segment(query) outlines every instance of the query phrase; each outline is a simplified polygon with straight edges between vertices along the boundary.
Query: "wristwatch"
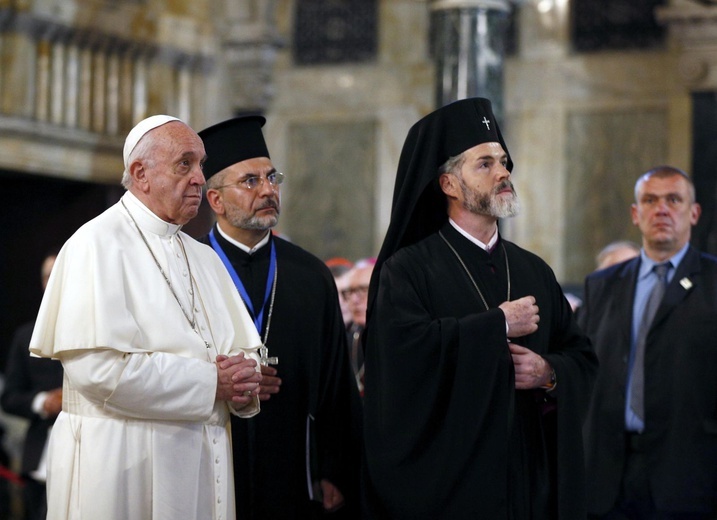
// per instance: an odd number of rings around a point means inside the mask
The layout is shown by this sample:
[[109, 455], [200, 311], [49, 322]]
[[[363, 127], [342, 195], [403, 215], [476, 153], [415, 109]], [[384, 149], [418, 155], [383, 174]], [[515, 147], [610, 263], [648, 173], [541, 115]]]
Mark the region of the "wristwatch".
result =
[[554, 369], [552, 369], [550, 375], [550, 379], [548, 383], [542, 387], [544, 389], [548, 391], [550, 391], [554, 389], [556, 385], [556, 374]]

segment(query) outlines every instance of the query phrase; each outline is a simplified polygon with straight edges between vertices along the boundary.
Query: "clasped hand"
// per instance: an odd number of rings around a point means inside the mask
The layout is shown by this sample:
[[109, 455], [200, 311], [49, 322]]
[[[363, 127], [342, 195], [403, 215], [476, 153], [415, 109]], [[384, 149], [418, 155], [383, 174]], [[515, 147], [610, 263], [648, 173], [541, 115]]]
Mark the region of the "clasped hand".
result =
[[515, 375], [515, 388], [519, 390], [535, 389], [543, 387], [549, 383], [552, 368], [548, 362], [541, 356], [529, 349], [513, 343], [508, 343], [509, 348], [513, 362]]
[[216, 358], [217, 374], [217, 387], [216, 396], [217, 400], [229, 401], [241, 405], [246, 405], [252, 402], [254, 398], [258, 395], [259, 387], [262, 377], [261, 373], [256, 370], [257, 363], [254, 359], [246, 358], [243, 353], [233, 356], [218, 355]]
[[526, 296], [513, 301], [506, 301], [499, 305], [499, 308], [503, 310], [508, 328], [507, 334], [509, 338], [518, 338], [532, 333], [537, 331], [540, 318], [538, 313], [539, 309], [533, 296]]
[[[515, 370], [515, 387], [520, 390], [544, 387], [550, 380], [552, 369], [547, 361], [539, 355], [529, 349], [509, 342], [509, 347]], [[508, 327], [507, 334], [508, 338], [517, 338], [533, 333], [538, 330], [538, 324], [540, 320], [539, 309], [533, 296], [526, 296], [516, 300], [503, 302], [499, 307], [503, 310]]]
[[57, 416], [62, 409], [62, 388], [57, 388], [47, 392], [47, 395], [43, 403], [43, 410], [48, 418], [53, 418]]

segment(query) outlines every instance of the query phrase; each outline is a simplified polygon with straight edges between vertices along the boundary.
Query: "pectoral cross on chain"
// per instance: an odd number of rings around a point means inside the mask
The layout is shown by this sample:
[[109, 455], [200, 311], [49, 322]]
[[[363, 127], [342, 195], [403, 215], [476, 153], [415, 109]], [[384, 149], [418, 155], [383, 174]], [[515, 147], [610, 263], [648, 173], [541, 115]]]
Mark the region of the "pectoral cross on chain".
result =
[[201, 336], [201, 334], [196, 326], [194, 327], [193, 328], [194, 332], [196, 333], [203, 342], [205, 345], [207, 349], [211, 348], [211, 344]]
[[264, 344], [259, 348], [260, 358], [260, 364], [264, 366], [277, 365], [279, 361], [277, 356], [268, 357], [268, 348]]

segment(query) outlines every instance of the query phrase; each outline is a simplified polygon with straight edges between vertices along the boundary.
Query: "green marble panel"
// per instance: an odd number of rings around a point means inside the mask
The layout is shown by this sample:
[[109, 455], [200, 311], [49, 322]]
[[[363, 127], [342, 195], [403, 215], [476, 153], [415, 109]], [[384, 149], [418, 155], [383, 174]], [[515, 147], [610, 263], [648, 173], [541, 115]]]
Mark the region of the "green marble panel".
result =
[[373, 120], [338, 122], [294, 123], [289, 126], [288, 151], [288, 163], [285, 167], [277, 165], [278, 169], [284, 168], [288, 178], [282, 186], [282, 211], [280, 228], [292, 241], [323, 259], [335, 256], [343, 256], [353, 260], [374, 255], [373, 240], [375, 222], [376, 124]]
[[640, 234], [631, 221], [630, 207], [634, 199], [634, 185], [638, 177], [653, 166], [664, 164], [667, 154], [667, 112], [660, 109], [630, 110], [605, 112], [575, 112], [569, 115], [567, 121], [567, 162], [565, 236], [566, 280], [581, 284], [585, 276], [595, 269], [594, 256], [607, 244], [616, 240], [629, 239], [640, 243]]

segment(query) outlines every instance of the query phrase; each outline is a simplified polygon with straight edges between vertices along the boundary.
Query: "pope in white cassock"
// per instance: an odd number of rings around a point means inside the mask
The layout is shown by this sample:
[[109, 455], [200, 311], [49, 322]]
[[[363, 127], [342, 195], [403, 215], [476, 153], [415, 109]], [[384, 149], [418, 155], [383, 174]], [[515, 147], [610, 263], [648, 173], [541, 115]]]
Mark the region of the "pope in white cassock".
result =
[[204, 147], [198, 135], [182, 121], [169, 116], [153, 116], [139, 123], [128, 135], [124, 149], [125, 172], [122, 181], [127, 191], [118, 203], [81, 227], [66, 243], [60, 252], [42, 302], [30, 346], [31, 354], [59, 359], [64, 366], [63, 407], [51, 434], [48, 475], [48, 519], [173, 519], [235, 519], [231, 446], [228, 433], [229, 413], [249, 418], [259, 412], [258, 385], [260, 380], [257, 332], [224, 267], [215, 252], [181, 232], [181, 226], [196, 216], [202, 198]]

